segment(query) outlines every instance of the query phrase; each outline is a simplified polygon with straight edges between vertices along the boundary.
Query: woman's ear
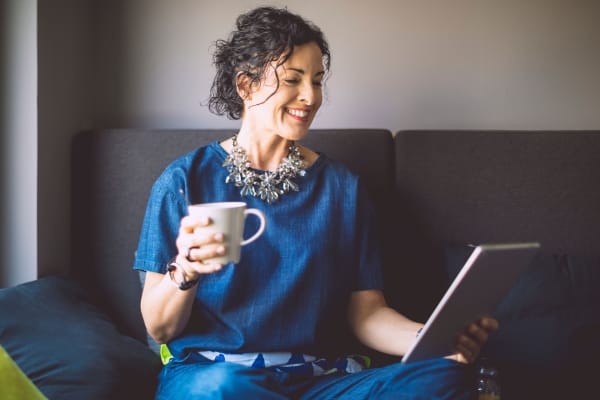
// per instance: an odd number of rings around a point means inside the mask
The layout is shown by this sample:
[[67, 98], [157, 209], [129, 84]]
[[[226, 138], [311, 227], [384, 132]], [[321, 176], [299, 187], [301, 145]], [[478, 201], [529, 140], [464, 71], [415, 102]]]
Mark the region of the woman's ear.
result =
[[236, 74], [236, 89], [238, 94], [243, 101], [251, 100], [251, 81], [247, 74], [241, 71]]

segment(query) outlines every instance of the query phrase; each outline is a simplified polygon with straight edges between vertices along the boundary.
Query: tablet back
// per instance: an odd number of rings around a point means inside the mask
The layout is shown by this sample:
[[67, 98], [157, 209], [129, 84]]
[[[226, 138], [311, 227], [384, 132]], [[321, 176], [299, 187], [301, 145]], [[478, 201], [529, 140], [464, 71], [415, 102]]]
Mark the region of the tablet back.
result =
[[462, 333], [467, 325], [481, 317], [488, 315], [492, 316], [497, 306], [513, 284], [520, 273], [530, 264], [539, 247], [539, 243], [511, 243], [507, 244], [489, 244], [477, 246], [448, 289], [427, 321], [416, 341], [402, 359], [404, 363], [438, 357], [443, 357], [454, 353], [455, 343], [458, 334]]

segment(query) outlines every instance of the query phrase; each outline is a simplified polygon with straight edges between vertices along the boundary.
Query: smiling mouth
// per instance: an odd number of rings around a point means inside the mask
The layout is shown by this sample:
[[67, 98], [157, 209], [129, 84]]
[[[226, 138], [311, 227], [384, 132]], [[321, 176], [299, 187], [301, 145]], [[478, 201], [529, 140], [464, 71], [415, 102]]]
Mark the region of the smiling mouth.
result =
[[307, 121], [309, 116], [310, 112], [306, 110], [286, 108], [286, 112], [290, 115], [295, 118], [303, 121]]

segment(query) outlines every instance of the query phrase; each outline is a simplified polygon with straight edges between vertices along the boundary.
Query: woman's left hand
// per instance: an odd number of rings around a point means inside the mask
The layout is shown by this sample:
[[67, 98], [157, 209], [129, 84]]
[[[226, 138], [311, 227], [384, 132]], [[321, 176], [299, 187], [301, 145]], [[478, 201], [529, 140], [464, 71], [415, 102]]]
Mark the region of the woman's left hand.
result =
[[469, 324], [466, 328], [464, 332], [459, 335], [457, 339], [456, 348], [457, 353], [449, 357], [450, 358], [458, 362], [470, 364], [474, 362], [478, 357], [483, 346], [487, 341], [490, 333], [498, 329], [499, 324], [496, 319], [489, 317], [484, 317], [479, 320]]

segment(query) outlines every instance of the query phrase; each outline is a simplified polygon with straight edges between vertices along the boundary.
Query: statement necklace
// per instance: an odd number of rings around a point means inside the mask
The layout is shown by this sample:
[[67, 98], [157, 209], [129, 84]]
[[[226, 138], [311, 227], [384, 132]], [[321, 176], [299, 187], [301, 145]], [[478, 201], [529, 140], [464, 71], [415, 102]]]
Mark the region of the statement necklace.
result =
[[304, 176], [305, 174], [303, 158], [298, 147], [293, 141], [290, 146], [288, 155], [284, 157], [280, 164], [274, 172], [266, 171], [262, 173], [258, 173], [250, 167], [250, 162], [244, 149], [238, 146], [237, 135], [232, 138], [232, 147], [231, 152], [225, 160], [223, 165], [229, 173], [225, 181], [227, 184], [233, 183], [235, 187], [239, 187], [241, 196], [245, 196], [250, 195], [261, 199], [269, 204], [276, 202], [280, 196], [292, 191], [298, 192], [300, 188], [293, 180], [297, 175]]

